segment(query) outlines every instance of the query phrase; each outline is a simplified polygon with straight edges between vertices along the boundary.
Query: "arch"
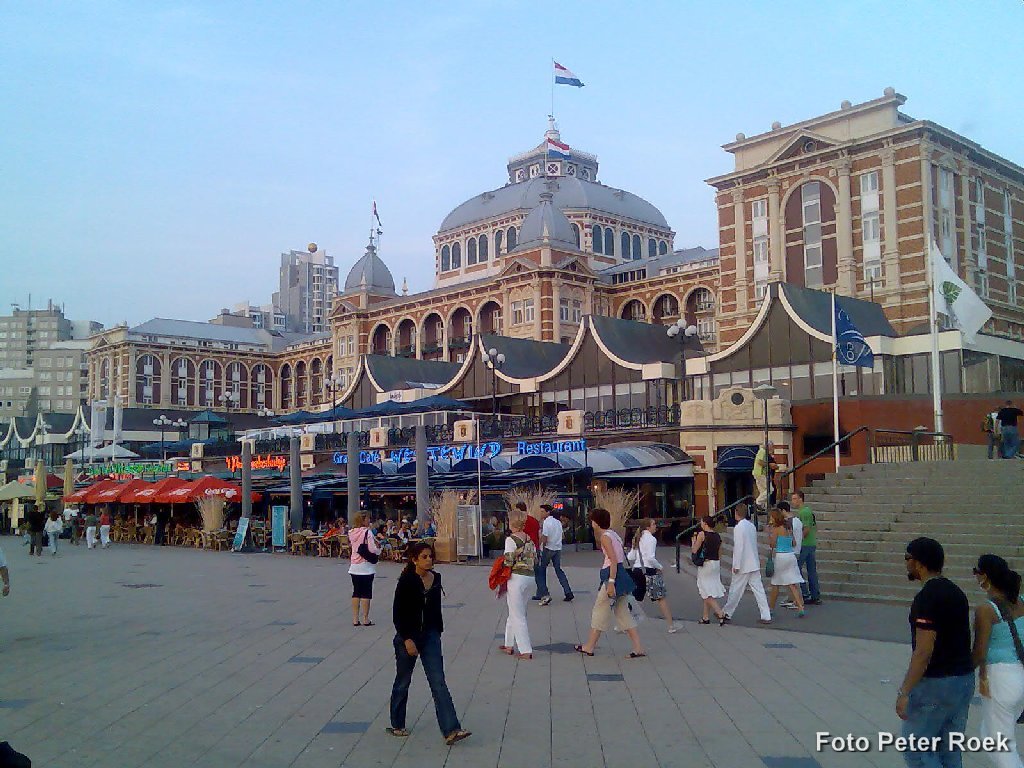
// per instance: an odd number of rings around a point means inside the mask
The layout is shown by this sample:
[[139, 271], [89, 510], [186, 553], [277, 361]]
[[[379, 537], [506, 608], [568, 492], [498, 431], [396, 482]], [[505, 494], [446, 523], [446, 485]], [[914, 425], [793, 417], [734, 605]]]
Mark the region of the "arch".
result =
[[380, 323], [374, 329], [371, 335], [371, 354], [378, 355], [390, 355], [392, 344], [392, 330], [386, 323]]
[[615, 242], [613, 229], [609, 227], [605, 227], [604, 232], [604, 255], [615, 255]]
[[680, 305], [677, 297], [671, 293], [663, 293], [656, 298], [652, 306], [652, 322], [665, 325], [672, 323], [680, 316], [679, 309]]
[[171, 365], [171, 405], [188, 406], [196, 406], [196, 365], [190, 358], [179, 357], [172, 360]]
[[226, 384], [228, 393], [234, 395], [234, 407], [245, 409], [250, 409], [249, 374], [249, 368], [243, 363], [235, 361], [228, 364], [226, 371]]
[[420, 336], [422, 340], [422, 355], [423, 359], [435, 360], [443, 358], [444, 328], [444, 321], [439, 313], [435, 311], [431, 311], [423, 318]]
[[306, 406], [309, 400], [308, 379], [308, 366], [306, 361], [301, 360], [296, 362], [294, 371], [295, 395], [295, 403], [297, 408], [300, 409]]
[[451, 254], [449, 245], [444, 245], [441, 249], [441, 264], [440, 268], [442, 272], [450, 271], [451, 267]]
[[[837, 211], [838, 191], [834, 183], [826, 177], [813, 174], [798, 180], [785, 194], [781, 206], [784, 231], [801, 230], [800, 238], [802, 245], [787, 246], [784, 253], [784, 279], [788, 282], [804, 287], [818, 288], [835, 283], [838, 278], [838, 242], [835, 234], [825, 234], [836, 220]], [[805, 191], [811, 183], [818, 183], [816, 200], [805, 199]], [[812, 254], [818, 266], [811, 267]]]
[[467, 242], [467, 256], [466, 260], [467, 266], [477, 264], [477, 241], [475, 237], [470, 237]]
[[461, 250], [461, 243], [457, 242], [452, 244], [451, 270], [460, 269], [462, 265]]
[[483, 263], [487, 261], [489, 257], [489, 245], [488, 236], [485, 234], [480, 234], [478, 241], [478, 262]]
[[666, 255], [668, 252], [668, 243], [664, 240], [660, 240], [658, 247], [658, 255]]
[[496, 301], [492, 299], [484, 302], [480, 308], [478, 315], [478, 322], [477, 326], [482, 334], [487, 334], [502, 335], [502, 309], [500, 304]]
[[640, 322], [647, 322], [647, 309], [645, 304], [641, 301], [637, 299], [633, 299], [624, 304], [620, 313], [620, 318]]
[[451, 314], [448, 325], [449, 329], [449, 345], [469, 341], [473, 334], [473, 315], [467, 307], [463, 306], [458, 306]]
[[417, 357], [417, 328], [415, 322], [412, 318], [406, 317], [400, 321], [397, 327], [395, 346], [395, 354], [400, 357]]
[[592, 227], [592, 249], [595, 254], [604, 254], [603, 241], [603, 232], [602, 227], [598, 224], [594, 224]]
[[642, 240], [640, 234], [633, 234], [632, 239], [632, 259], [637, 260], [642, 259], [643, 255], [642, 248]]
[[200, 363], [198, 374], [199, 405], [208, 408], [213, 408], [219, 405], [218, 399], [223, 389], [223, 367], [219, 361], [211, 359], [205, 359]]
[[323, 361], [318, 357], [314, 357], [310, 362], [310, 386], [309, 390], [310, 394], [310, 405], [320, 405], [323, 401], [324, 391], [324, 372]]
[[494, 232], [494, 249], [495, 257], [502, 255], [502, 247], [504, 235], [504, 230], [499, 229]]
[[629, 232], [623, 231], [620, 237], [620, 244], [621, 258], [624, 260], [628, 260], [632, 258], [631, 249], [632, 240]]
[[259, 363], [254, 365], [250, 373], [250, 392], [249, 399], [250, 407], [254, 409], [269, 408], [273, 405], [272, 397], [273, 385], [273, 373], [271, 368], [265, 364]]
[[518, 241], [518, 233], [515, 226], [509, 226], [506, 232], [507, 251], [510, 252], [516, 248]]
[[157, 404], [161, 403], [161, 362], [159, 358], [151, 354], [146, 354], [137, 358], [135, 374], [135, 403], [146, 405]]
[[579, 225], [575, 223], [571, 224], [573, 231], [575, 240], [577, 247], [581, 247], [581, 231]]
[[280, 373], [281, 382], [280, 403], [280, 409], [286, 411], [294, 409], [295, 405], [293, 372], [291, 364], [286, 363], [281, 366]]
[[657, 241], [653, 238], [649, 238], [648, 241], [648, 254], [647, 254], [649, 258], [655, 258], [658, 254], [657, 245]]

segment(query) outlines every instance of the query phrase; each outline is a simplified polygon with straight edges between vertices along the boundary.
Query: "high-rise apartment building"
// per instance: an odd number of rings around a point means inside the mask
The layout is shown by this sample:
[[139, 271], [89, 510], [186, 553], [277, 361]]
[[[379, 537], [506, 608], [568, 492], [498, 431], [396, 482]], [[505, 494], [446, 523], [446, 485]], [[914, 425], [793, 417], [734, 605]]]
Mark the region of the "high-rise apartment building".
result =
[[315, 243], [309, 243], [306, 252], [293, 250], [281, 255], [279, 291], [273, 295], [273, 309], [285, 317], [286, 329], [268, 328], [268, 330], [284, 330], [296, 333], [316, 334], [329, 331], [329, 318], [333, 299], [338, 289], [338, 269], [334, 264], [333, 258], [320, 250]]

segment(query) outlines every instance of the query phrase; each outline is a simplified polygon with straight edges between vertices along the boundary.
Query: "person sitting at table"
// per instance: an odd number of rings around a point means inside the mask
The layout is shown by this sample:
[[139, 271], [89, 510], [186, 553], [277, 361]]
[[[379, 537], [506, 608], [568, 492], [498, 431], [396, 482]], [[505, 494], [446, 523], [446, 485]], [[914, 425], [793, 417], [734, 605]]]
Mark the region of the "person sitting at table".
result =
[[407, 544], [413, 536], [407, 521], [403, 521], [397, 532], [397, 537], [402, 544]]
[[429, 519], [427, 523], [424, 533], [425, 537], [436, 537], [436, 528], [432, 519]]

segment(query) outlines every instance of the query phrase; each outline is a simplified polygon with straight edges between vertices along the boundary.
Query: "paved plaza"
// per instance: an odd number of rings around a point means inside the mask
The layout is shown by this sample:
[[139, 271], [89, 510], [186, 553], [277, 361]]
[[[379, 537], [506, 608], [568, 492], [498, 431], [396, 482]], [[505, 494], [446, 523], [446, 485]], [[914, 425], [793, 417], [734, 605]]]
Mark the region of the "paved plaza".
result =
[[[639, 627], [650, 658], [626, 661], [629, 644], [623, 636], [605, 636], [594, 659], [571, 652], [587, 635], [599, 554], [572, 553], [567, 573], [579, 596], [575, 602], [529, 607], [530, 628], [537, 652], [533, 662], [517, 661], [496, 651], [506, 612], [486, 586], [487, 568], [440, 565], [446, 591], [444, 643], [448, 681], [462, 721], [474, 737], [450, 749], [441, 741], [423, 673], [414, 677], [409, 713], [410, 737], [402, 741], [385, 734], [394, 668], [390, 606], [399, 566], [382, 563], [375, 587], [375, 627], [352, 628], [346, 562], [284, 555], [236, 554], [119, 544], [102, 552], [64, 545], [60, 557], [30, 558], [18, 538], [0, 538], [10, 564], [13, 594], [0, 602], [0, 736], [41, 766], [85, 768], [223, 766], [319, 768], [329, 766], [458, 766], [464, 768], [500, 766], [790, 768], [825, 766], [901, 766], [897, 753], [839, 754], [815, 751], [816, 731], [868, 736], [899, 728], [892, 704], [909, 655], [905, 607], [836, 603], [812, 608], [806, 626], [785, 610], [771, 628], [757, 627], [750, 595], [731, 627], [697, 625], [695, 588], [688, 575], [667, 574], [676, 616], [687, 620], [674, 636], [654, 616]], [[882, 625], [900, 642], [844, 636]], [[967, 756], [968, 766], [990, 765], [984, 756]], [[973, 713], [968, 732], [977, 735], [977, 713]]]

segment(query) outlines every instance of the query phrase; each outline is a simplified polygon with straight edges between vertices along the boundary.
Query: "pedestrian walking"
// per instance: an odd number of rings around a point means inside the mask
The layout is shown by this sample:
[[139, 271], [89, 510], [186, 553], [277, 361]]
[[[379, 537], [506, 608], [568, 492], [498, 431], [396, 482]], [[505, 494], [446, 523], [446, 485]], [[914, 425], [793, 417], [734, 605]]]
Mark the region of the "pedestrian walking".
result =
[[90, 511], [85, 518], [87, 548], [91, 549], [95, 548], [97, 537], [97, 531], [98, 527], [97, 522], [97, 517], [93, 511]]
[[1, 579], [3, 584], [2, 591], [2, 596], [5, 597], [10, 594], [10, 586], [9, 571], [6, 559], [2, 548], [0, 548], [0, 581]]
[[1004, 407], [997, 412], [997, 420], [1000, 426], [1001, 440], [1001, 456], [1005, 459], [1015, 459], [1020, 449], [1020, 436], [1018, 426], [1018, 421], [1024, 414], [1020, 409], [1014, 406], [1012, 400], [1007, 400]]
[[[634, 538], [634, 544], [627, 558], [632, 569], [641, 571], [645, 580], [647, 598], [656, 605], [666, 623], [668, 634], [675, 634], [680, 627], [674, 622], [667, 599], [667, 590], [664, 583], [663, 572], [664, 567], [656, 558], [657, 540], [654, 533], [658, 526], [653, 519], [648, 518], [640, 521], [637, 534]], [[637, 602], [642, 603], [642, 596]], [[638, 604], [638, 611], [642, 610]]]
[[702, 618], [699, 623], [705, 625], [710, 624], [710, 615], [712, 611], [722, 627], [726, 621], [726, 616], [717, 601], [726, 594], [720, 575], [720, 559], [721, 537], [714, 529], [713, 517], [705, 515], [700, 522], [700, 529], [694, 536], [691, 546], [691, 559], [697, 567], [697, 590], [703, 602]]
[[745, 591], [749, 588], [754, 595], [760, 613], [759, 624], [771, 624], [771, 614], [761, 578], [759, 556], [757, 542], [757, 530], [748, 518], [748, 507], [744, 504], [738, 504], [734, 511], [735, 526], [733, 532], [732, 575], [727, 602], [723, 610], [726, 622], [730, 621]]
[[[803, 583], [794, 549], [794, 537], [791, 519], [786, 514], [786, 510], [777, 507], [770, 513], [768, 533], [774, 566], [770, 581], [769, 609], [774, 611], [778, 598], [780, 587], [787, 586], [798, 611], [797, 617], [802, 619], [805, 615], [804, 603], [799, 585]], [[780, 502], [788, 508], [788, 502]]]
[[369, 516], [365, 514], [358, 514], [353, 528], [348, 535], [351, 548], [351, 558], [349, 572], [353, 586], [352, 601], [352, 618], [353, 626], [374, 626], [374, 622], [370, 620], [370, 607], [372, 598], [373, 584], [380, 548], [369, 526]]
[[26, 516], [26, 521], [28, 525], [28, 532], [30, 536], [30, 555], [42, 556], [42, 542], [44, 531], [46, 518], [44, 510], [33, 504]]
[[472, 735], [461, 727], [445, 678], [442, 647], [443, 620], [441, 607], [442, 587], [440, 575], [433, 570], [435, 551], [432, 543], [420, 541], [410, 545], [407, 554], [407, 564], [399, 578], [394, 597], [393, 618], [396, 634], [393, 642], [396, 659], [396, 675], [390, 699], [390, 726], [386, 731], [397, 738], [410, 735], [405, 725], [409, 690], [417, 659], [422, 659], [424, 670], [434, 703], [437, 720], [446, 744], [451, 745]]
[[910, 541], [906, 548], [905, 561], [908, 579], [922, 582], [922, 587], [913, 600], [909, 616], [913, 651], [907, 672], [897, 695], [896, 712], [903, 721], [902, 735], [917, 742], [933, 738], [938, 746], [929, 753], [909, 751], [903, 754], [907, 766], [942, 766], [946, 768], [962, 768], [962, 753], [949, 744], [949, 733], [964, 733], [975, 686], [971, 648], [970, 609], [966, 596], [958, 586], [943, 576], [944, 552], [940, 543], [926, 536]]
[[600, 543], [604, 558], [599, 577], [600, 584], [591, 617], [591, 630], [586, 644], [573, 646], [576, 651], [587, 656], [593, 656], [602, 633], [610, 631], [616, 625], [627, 633], [632, 643], [632, 650], [627, 658], [639, 658], [647, 656], [641, 644], [635, 621], [629, 611], [627, 602], [632, 590], [633, 581], [629, 576], [622, 541], [618, 534], [610, 529], [611, 519], [609, 511], [599, 507], [591, 510], [589, 517], [596, 541]]
[[77, 510], [73, 507], [65, 507], [63, 511], [63, 517], [65, 525], [70, 531], [70, 542], [74, 545], [78, 545], [78, 532], [77, 528], [78, 516]]
[[[788, 525], [790, 525], [792, 530], [793, 546], [793, 553], [797, 559], [797, 570], [803, 579], [802, 574], [799, 569], [799, 558], [801, 553], [803, 536], [803, 525], [799, 516], [794, 513], [790, 504], [788, 501], [780, 501], [776, 506], [784, 515]], [[792, 598], [784, 598], [780, 606], [797, 611], [798, 605]], [[800, 583], [801, 594], [803, 594], [804, 584]], [[806, 599], [804, 599], [804, 605], [806, 605]]]
[[987, 446], [987, 458], [990, 460], [997, 456], [1001, 458], [1001, 435], [998, 424], [998, 413], [1001, 407], [998, 403], [993, 409], [986, 413], [983, 419], [981, 429], [986, 436]]
[[112, 518], [108, 508], [104, 508], [104, 510], [99, 517], [99, 530], [101, 547], [105, 549], [110, 547], [110, 534]]
[[540, 538], [542, 546], [541, 559], [537, 580], [537, 593], [535, 598], [539, 600], [540, 605], [545, 606], [551, 603], [550, 593], [547, 584], [547, 569], [549, 564], [553, 565], [556, 576], [563, 591], [565, 602], [572, 602], [574, 596], [566, 575], [561, 566], [561, 556], [563, 545], [563, 528], [560, 520], [554, 513], [551, 505], [543, 504], [541, 508], [543, 514], [540, 531]]
[[506, 621], [504, 643], [498, 649], [509, 655], [516, 655], [518, 659], [529, 660], [533, 659], [533, 651], [527, 620], [528, 592], [536, 581], [535, 572], [537, 552], [532, 539], [527, 535], [524, 529], [528, 516], [521, 503], [509, 513], [509, 523], [510, 535], [505, 539], [504, 554], [504, 564], [512, 570], [507, 585], [507, 603], [508, 615]]
[[822, 603], [816, 563], [817, 535], [817, 526], [816, 519], [810, 507], [806, 502], [803, 491], [795, 490], [791, 495], [791, 505], [801, 523], [802, 537], [800, 544], [798, 556], [798, 566], [805, 574], [805, 580], [801, 587], [804, 604], [820, 605]]
[[1005, 559], [993, 554], [985, 554], [980, 557], [973, 573], [988, 599], [975, 609], [973, 662], [979, 671], [979, 692], [982, 697], [982, 711], [981, 734], [983, 738], [1005, 738], [1008, 742], [1008, 750], [1004, 752], [995, 751], [990, 754], [997, 768], [1021, 768], [1024, 764], [1019, 756], [1016, 741], [1016, 722], [1024, 704], [1024, 650], [1021, 646], [1021, 637], [1024, 633], [1024, 606], [1020, 601], [1021, 575], [1010, 569]]
[[47, 535], [49, 548], [52, 556], [56, 556], [58, 551], [58, 539], [63, 530], [64, 525], [57, 511], [53, 510], [44, 525], [44, 530]]

